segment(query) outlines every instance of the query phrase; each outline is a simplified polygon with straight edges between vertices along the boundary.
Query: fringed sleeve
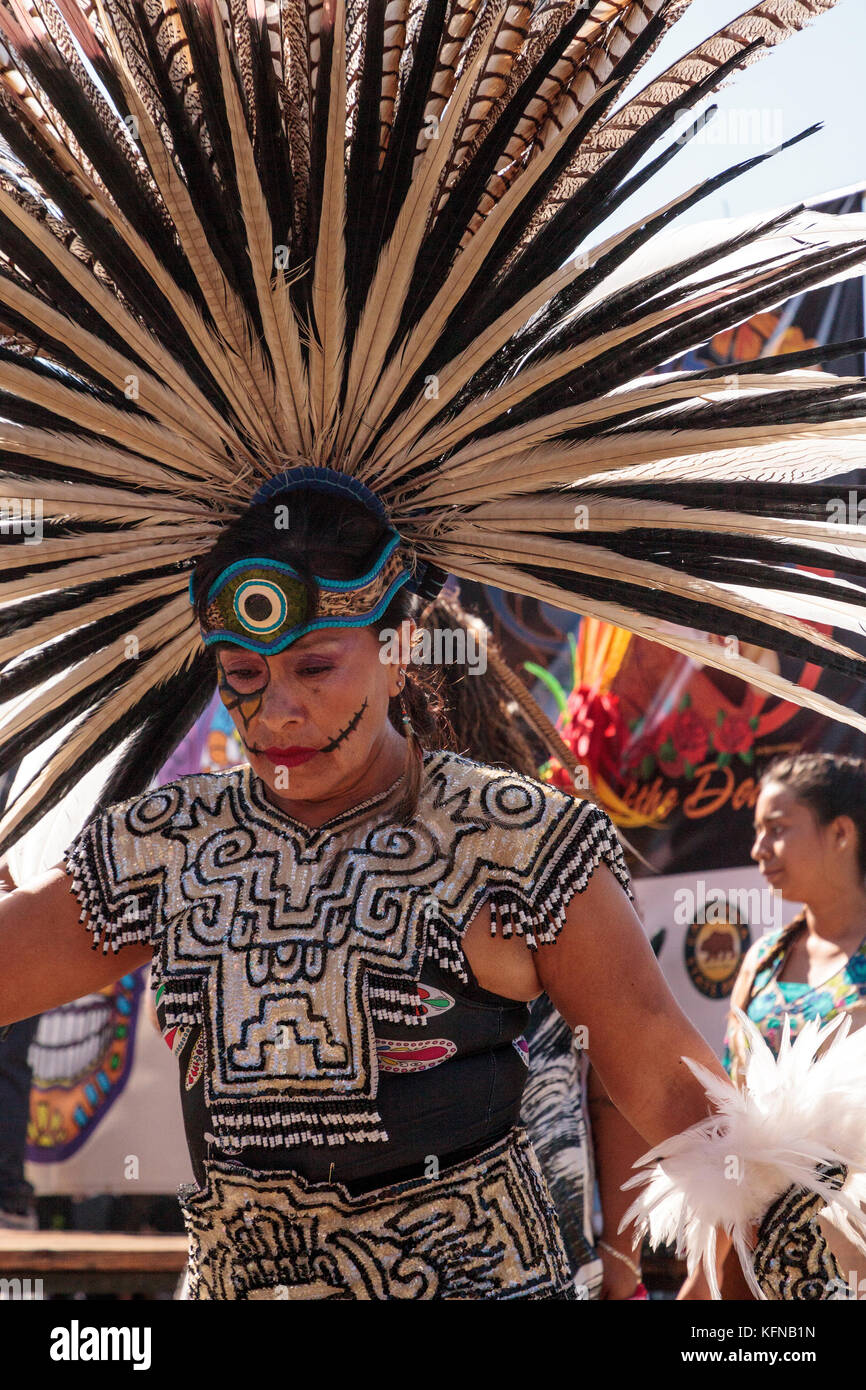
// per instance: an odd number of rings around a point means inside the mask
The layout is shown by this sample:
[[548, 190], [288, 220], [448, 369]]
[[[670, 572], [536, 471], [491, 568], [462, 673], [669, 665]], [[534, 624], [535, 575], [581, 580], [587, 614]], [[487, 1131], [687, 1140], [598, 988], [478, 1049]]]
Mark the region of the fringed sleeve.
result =
[[528, 866], [523, 883], [500, 882], [490, 891], [492, 930], [496, 930], [498, 922], [504, 936], [523, 935], [530, 949], [537, 949], [538, 944], [554, 942], [565, 924], [568, 905], [573, 895], [584, 892], [599, 864], [607, 865], [629, 897], [633, 899], [630, 877], [615, 829], [608, 815], [594, 804], [563, 797], [564, 806], [550, 803], [545, 823], [540, 829], [533, 862]]
[[[483, 905], [489, 904], [491, 933], [522, 937], [531, 951], [556, 940], [564, 925], [570, 898], [584, 890], [600, 864], [607, 865], [629, 898], [633, 898], [629, 875], [615, 829], [608, 815], [597, 806], [515, 773], [503, 773], [454, 757], [450, 762], [456, 768], [448, 783], [450, 794], [430, 809], [430, 821], [434, 831], [441, 829], [441, 843], [448, 846], [455, 838], [455, 829], [476, 822], [480, 831], [458, 842], [449, 871], [427, 903], [427, 952], [440, 968], [467, 980], [462, 945], [464, 933]], [[458, 803], [461, 808], [457, 822], [450, 819]]]
[[161, 898], [160, 842], [157, 836], [148, 834], [138, 822], [138, 813], [146, 798], [112, 807], [92, 820], [80, 833], [65, 852], [64, 863], [71, 880], [72, 891], [81, 906], [81, 920], [90, 932], [94, 949], [117, 952], [125, 945], [155, 943], [162, 925]]

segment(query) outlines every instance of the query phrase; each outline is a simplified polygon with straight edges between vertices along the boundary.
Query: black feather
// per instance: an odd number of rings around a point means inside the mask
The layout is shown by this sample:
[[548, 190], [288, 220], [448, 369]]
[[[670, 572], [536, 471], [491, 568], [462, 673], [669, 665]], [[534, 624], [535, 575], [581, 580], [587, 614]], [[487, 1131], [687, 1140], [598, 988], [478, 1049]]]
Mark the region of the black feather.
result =
[[156, 597], [135, 604], [118, 613], [108, 615], [76, 630], [21, 659], [5, 663], [0, 669], [0, 702], [12, 701], [55, 676], [64, 673], [77, 663], [134, 633], [136, 623], [143, 621], [157, 613], [165, 604], [165, 597]]
[[369, 205], [369, 182], [378, 164], [385, 5], [372, 4], [367, 7], [362, 71], [358, 89], [358, 108], [346, 182], [346, 287], [347, 343], [351, 346], [363, 306], [366, 290], [361, 278], [361, 268], [369, 263], [362, 250], [367, 231], [365, 224]]
[[579, 554], [575, 553], [574, 567], [564, 569], [522, 564], [513, 568], [537, 579], [556, 585], [567, 594], [607, 604], [616, 603], [648, 617], [724, 636], [735, 635], [741, 640], [804, 660], [861, 680], [866, 679], [866, 659], [851, 659], [768, 623], [709, 603], [628, 582], [588, 575], [581, 572]]
[[254, 25], [251, 19], [252, 41], [253, 81], [258, 119], [254, 147], [257, 167], [272, 224], [275, 245], [287, 245], [292, 253], [289, 266], [297, 265], [298, 249], [293, 244], [294, 198], [290, 150], [284, 127], [266, 21]]
[[412, 63], [400, 94], [382, 168], [371, 179], [372, 187], [368, 192], [366, 224], [353, 267], [353, 303], [363, 303], [372, 281], [379, 255], [389, 239], [409, 187], [425, 109], [435, 68], [448, 7], [447, 0], [427, 0], [421, 25], [416, 36]]
[[441, 286], [468, 224], [472, 217], [521, 116], [586, 19], [586, 6], [579, 6], [541, 58], [528, 73], [456, 180], [441, 211], [432, 226], [425, 255], [419, 264], [407, 297], [398, 337], [406, 334], [421, 318]]
[[[652, 23], [628, 55], [629, 61], [624, 67], [618, 66], [611, 80], [611, 90], [599, 111], [595, 105], [577, 121], [562, 151], [532, 192], [512, 214], [454, 312], [450, 316], [439, 339], [403, 391], [379, 432], [384, 432], [421, 391], [425, 378], [439, 373], [447, 362], [456, 358], [528, 290], [536, 287], [556, 265], [565, 261], [581, 240], [577, 232], [561, 254], [547, 249], [542, 256], [536, 252], [542, 238], [557, 235], [551, 228], [566, 226], [562, 220], [583, 196], [585, 189], [556, 214], [502, 280], [496, 281], [497, 272], [510, 254], [561, 172], [571, 161], [578, 146], [620, 92], [646, 48], [656, 41]], [[707, 78], [699, 95], [691, 100], [694, 89], [686, 92], [642, 129], [640, 150], [632, 149], [632, 140], [617, 154], [617, 176], [637, 162], [681, 110], [686, 109], [713, 87]], [[722, 69], [713, 74], [713, 83], [721, 82], [727, 73]], [[468, 388], [473, 393], [482, 388], [475, 379]], [[751, 167], [748, 161], [741, 170], [738, 165], [731, 178]], [[392, 354], [401, 340], [399, 332], [391, 345]], [[588, 276], [579, 289], [584, 294], [589, 288]], [[681, 147], [675, 146], [663, 158], [671, 157]], [[742, 53], [727, 66], [735, 66], [743, 57]], [[635, 237], [636, 246], [647, 238]], [[597, 206], [590, 200], [589, 208], [592, 212]], [[593, 277], [598, 284], [602, 272]]]
[[[135, 585], [130, 584], [128, 575], [91, 581], [73, 587], [66, 587], [61, 591], [38, 595], [0, 609], [0, 638], [5, 638], [26, 630], [43, 619], [65, 613], [74, 614], [94, 600], [106, 597], [128, 588], [131, 600], [135, 598]], [[177, 572], [177, 566], [169, 565], [150, 569], [140, 577], [143, 582]]]
[[[177, 251], [176, 243], [160, 204], [149, 186], [135, 168], [129, 154], [119, 142], [123, 137], [105, 127], [99, 110], [83, 97], [77, 77], [57, 53], [50, 56], [43, 49], [28, 44], [22, 51], [21, 58], [25, 67], [29, 67], [49, 98], [72, 130], [81, 148], [135, 228], [189, 293], [192, 289], [192, 278]], [[120, 113], [128, 117], [128, 109], [124, 102]]]
[[211, 653], [203, 652], [196, 657], [189, 669], [177, 674], [157, 689], [158, 697], [140, 702], [131, 713], [128, 722], [144, 717], [144, 721], [101, 791], [95, 809], [99, 810], [136, 795], [147, 787], [207, 707], [216, 686], [216, 679]]
[[[500, 290], [503, 296], [501, 303], [513, 304], [543, 279], [549, 266], [560, 264], [576, 249], [602, 219], [598, 215], [601, 208], [606, 208], [606, 216], [617, 207], [617, 194], [625, 174], [631, 170], [677, 117], [711, 93], [743, 62], [764, 43], [757, 39], [705, 78], [692, 86], [663, 108], [604, 162], [600, 169], [588, 178], [579, 191], [554, 214], [513, 265], [499, 280], [495, 297], [489, 279], [484, 286], [489, 299], [497, 299]], [[629, 196], [650, 177], [650, 167], [625, 185]], [[675, 154], [679, 147], [675, 144], [667, 156]]]
[[[807, 542], [756, 535], [745, 535], [734, 529], [737, 519], [751, 514], [746, 508], [728, 506], [732, 530], [724, 532], [701, 530], [700, 508], [696, 509], [693, 531], [675, 528], [641, 526], [640, 521], [627, 530], [612, 532], [581, 532], [581, 544], [595, 545], [629, 558], [663, 565], [673, 571], [681, 570], [695, 577], [710, 579], [717, 583], [749, 585], [758, 588], [773, 588], [860, 605], [866, 593], [866, 562], [848, 558], [845, 562], [845, 576], [852, 581], [859, 581], [860, 592], [827, 577], [812, 575], [792, 567], [826, 568], [827, 551]], [[592, 493], [582, 495], [590, 509]]]

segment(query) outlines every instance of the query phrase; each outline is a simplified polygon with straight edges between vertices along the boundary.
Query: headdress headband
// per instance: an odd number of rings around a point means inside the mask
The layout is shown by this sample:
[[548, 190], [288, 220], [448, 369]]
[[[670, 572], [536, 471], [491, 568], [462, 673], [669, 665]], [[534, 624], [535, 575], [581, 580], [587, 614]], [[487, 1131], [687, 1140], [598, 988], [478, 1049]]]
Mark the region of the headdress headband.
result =
[[[145, 6], [75, 0], [0, 1], [0, 460], [4, 519], [0, 636], [0, 774], [65, 730], [0, 824], [0, 853], [114, 750], [125, 750], [102, 794], [103, 805], [144, 789], [208, 700], [213, 668], [185, 591], [190, 567], [212, 550], [241, 507], [312, 482], [364, 495], [402, 542], [351, 592], [322, 585], [323, 619], [370, 619], [396, 583], [434, 592], [444, 572], [607, 620], [731, 672], [730, 645], [710, 645], [687, 630], [728, 635], [856, 676], [865, 663], [825, 630], [857, 625], [866, 589], [864, 528], [829, 523], [822, 481], [866, 465], [864, 384], [805, 369], [859, 350], [856, 343], [664, 375], [671, 362], [788, 297], [862, 271], [866, 248], [862, 223], [795, 210], [677, 233], [675, 218], [774, 151], [709, 179], [612, 237], [601, 224], [701, 127], [670, 129], [730, 76], [834, 0], [764, 0], [629, 96], [632, 80], [686, 6], [675, 0], [595, 0], [515, 6], [507, 1], [227, 5], [207, 0], [153, 0]], [[221, 576], [206, 642], [220, 633], [260, 644], [288, 640], [307, 622], [290, 569], [249, 557], [255, 569]], [[862, 717], [741, 658], [735, 671], [761, 688], [866, 727]], [[826, 572], [831, 547], [846, 553], [844, 583]], [[796, 616], [809, 596], [823, 632]]]
[[365, 626], [380, 618], [399, 589], [411, 579], [399, 551], [400, 537], [391, 531], [372, 569], [355, 581], [337, 581], [315, 576], [320, 590], [317, 617], [307, 621], [309, 595], [296, 569], [289, 564], [266, 558], [243, 559], [227, 567], [210, 588], [202, 633], [206, 647], [227, 641], [266, 655], [282, 651], [301, 636], [323, 628]]
[[[301, 636], [324, 628], [367, 626], [381, 617], [399, 588], [412, 583], [412, 561], [395, 529], [389, 526], [378, 556], [366, 573], [348, 581], [315, 576], [320, 596], [316, 616], [309, 618], [308, 590], [295, 566], [269, 557], [252, 557], [233, 562], [220, 573], [208, 591], [201, 636], [206, 647], [228, 642], [265, 655], [280, 653]], [[356, 480], [329, 469], [299, 468], [288, 470], [268, 482], [254, 495], [251, 506], [302, 489], [328, 492], [360, 501], [382, 521], [387, 521], [387, 511], [379, 498]], [[194, 576], [190, 576], [190, 601], [194, 602]]]

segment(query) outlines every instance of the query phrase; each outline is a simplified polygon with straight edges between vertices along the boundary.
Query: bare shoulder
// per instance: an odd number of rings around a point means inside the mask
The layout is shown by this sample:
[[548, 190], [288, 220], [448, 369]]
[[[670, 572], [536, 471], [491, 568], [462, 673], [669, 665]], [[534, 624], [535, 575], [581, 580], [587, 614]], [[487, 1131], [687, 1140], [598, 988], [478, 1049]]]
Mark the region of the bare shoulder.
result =
[[572, 895], [565, 908], [565, 921], [554, 940], [540, 942], [536, 950], [530, 950], [524, 937], [516, 934], [509, 937], [491, 933], [491, 907], [486, 901], [463, 936], [463, 947], [477, 981], [482, 987], [510, 998], [530, 1000], [545, 992], [570, 1010], [581, 984], [591, 976], [604, 977], [608, 982], [631, 969], [646, 969], [653, 984], [657, 975], [654, 956], [632, 904], [617, 877], [603, 862], [597, 865], [583, 890]]

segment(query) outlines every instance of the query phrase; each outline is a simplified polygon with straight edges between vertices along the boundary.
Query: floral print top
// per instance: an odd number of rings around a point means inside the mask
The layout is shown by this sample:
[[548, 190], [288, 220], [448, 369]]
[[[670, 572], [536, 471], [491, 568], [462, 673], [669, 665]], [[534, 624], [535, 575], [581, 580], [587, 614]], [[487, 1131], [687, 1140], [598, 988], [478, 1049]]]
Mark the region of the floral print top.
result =
[[[758, 1028], [776, 1056], [779, 1052], [785, 1016], [790, 1019], [791, 1034], [794, 1038], [806, 1022], [815, 1019], [826, 1023], [842, 1012], [855, 1015], [853, 1025], [856, 1029], [866, 1023], [866, 939], [839, 970], [819, 986], [778, 980], [789, 951], [798, 934], [806, 927], [804, 914], [800, 914], [788, 925], [759, 939], [749, 950], [741, 968], [741, 978], [754, 974], [747, 1001], [738, 998], [739, 991], [735, 985], [731, 1003], [741, 1008]], [[735, 1084], [742, 1084], [747, 1056], [742, 1028], [734, 1016], [729, 1017], [722, 1062]]]

